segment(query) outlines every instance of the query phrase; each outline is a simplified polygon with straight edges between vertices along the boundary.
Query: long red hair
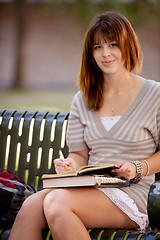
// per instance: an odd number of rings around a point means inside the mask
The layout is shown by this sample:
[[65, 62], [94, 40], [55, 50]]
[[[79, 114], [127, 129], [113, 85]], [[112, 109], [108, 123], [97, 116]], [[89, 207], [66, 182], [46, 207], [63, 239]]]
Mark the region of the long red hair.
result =
[[95, 18], [88, 30], [86, 34], [84, 44], [82, 56], [82, 60], [79, 78], [79, 88], [83, 94], [85, 103], [88, 109], [98, 110], [101, 104], [102, 99], [103, 95], [103, 87], [104, 81], [102, 72], [95, 62], [93, 55], [93, 49], [95, 36], [97, 33], [102, 35], [106, 39], [110, 41], [116, 41], [118, 46], [121, 50], [122, 56], [125, 62], [124, 65], [127, 71], [131, 72], [136, 69], [136, 72], [140, 72], [142, 65], [143, 59], [143, 55], [141, 51], [138, 39], [130, 23], [126, 18], [126, 17], [118, 13], [114, 12], [107, 12], [100, 15]]

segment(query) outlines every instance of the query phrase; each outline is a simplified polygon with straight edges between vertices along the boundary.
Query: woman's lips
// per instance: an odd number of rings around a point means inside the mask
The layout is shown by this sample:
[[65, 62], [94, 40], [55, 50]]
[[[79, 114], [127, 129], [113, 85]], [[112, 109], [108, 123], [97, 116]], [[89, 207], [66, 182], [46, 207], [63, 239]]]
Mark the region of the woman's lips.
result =
[[103, 61], [101, 62], [105, 65], [109, 65], [111, 64], [116, 60], [108, 60], [107, 61]]

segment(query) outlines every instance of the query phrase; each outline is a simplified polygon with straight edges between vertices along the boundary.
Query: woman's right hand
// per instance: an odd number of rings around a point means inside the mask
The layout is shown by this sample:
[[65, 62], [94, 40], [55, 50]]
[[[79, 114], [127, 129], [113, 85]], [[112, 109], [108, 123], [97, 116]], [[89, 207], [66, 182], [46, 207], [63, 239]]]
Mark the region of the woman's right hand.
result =
[[[82, 150], [84, 151], [71, 152], [66, 159], [63, 159], [66, 161], [64, 161], [60, 158], [54, 160], [55, 168], [55, 169], [58, 174], [69, 171], [73, 171], [76, 170], [85, 165], [87, 165], [88, 159], [88, 150]], [[67, 167], [64, 166], [66, 165]]]
[[73, 159], [71, 158], [64, 159], [66, 160], [64, 161], [60, 158], [56, 159], [55, 158], [54, 162], [56, 173], [60, 174], [64, 172], [71, 171], [73, 170], [73, 165], [72, 167], [73, 163]]

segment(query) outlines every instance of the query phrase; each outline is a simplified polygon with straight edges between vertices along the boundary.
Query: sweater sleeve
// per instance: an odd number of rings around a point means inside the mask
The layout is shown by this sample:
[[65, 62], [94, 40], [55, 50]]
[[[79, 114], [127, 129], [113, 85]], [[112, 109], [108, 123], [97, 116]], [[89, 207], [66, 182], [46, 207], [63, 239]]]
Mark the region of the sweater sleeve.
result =
[[79, 105], [81, 104], [80, 93], [79, 91], [74, 97], [71, 106], [70, 112], [66, 138], [67, 144], [69, 148], [69, 152], [81, 151], [84, 150], [88, 149], [88, 148], [84, 140], [84, 129], [85, 125], [82, 122], [80, 118], [80, 116]]

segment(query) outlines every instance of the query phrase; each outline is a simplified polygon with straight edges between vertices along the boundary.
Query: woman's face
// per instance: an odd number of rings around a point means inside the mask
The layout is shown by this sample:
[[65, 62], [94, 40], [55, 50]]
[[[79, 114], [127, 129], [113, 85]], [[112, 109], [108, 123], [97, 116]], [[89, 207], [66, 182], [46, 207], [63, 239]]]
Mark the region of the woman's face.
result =
[[95, 61], [100, 69], [102, 70], [104, 76], [105, 75], [109, 75], [117, 73], [117, 72], [125, 69], [124, 64], [124, 60], [123, 60], [121, 51], [119, 47], [118, 46], [116, 41], [111, 41], [104, 39], [104, 37], [100, 35], [96, 35], [95, 38], [93, 49], [93, 56]]

